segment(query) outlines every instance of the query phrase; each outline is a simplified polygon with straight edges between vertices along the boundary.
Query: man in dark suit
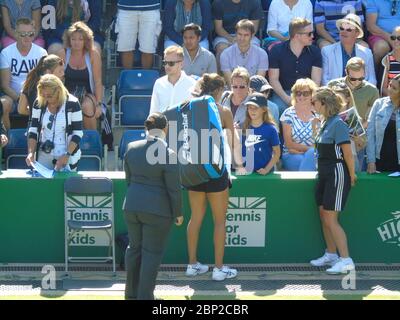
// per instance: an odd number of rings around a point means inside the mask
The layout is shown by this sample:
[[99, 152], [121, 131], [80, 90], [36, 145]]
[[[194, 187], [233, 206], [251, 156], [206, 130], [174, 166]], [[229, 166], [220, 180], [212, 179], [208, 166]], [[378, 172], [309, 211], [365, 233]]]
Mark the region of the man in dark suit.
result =
[[145, 126], [148, 132], [147, 139], [130, 143], [124, 158], [124, 166], [128, 188], [123, 207], [125, 212], [124, 216], [128, 228], [129, 244], [125, 255], [127, 275], [125, 294], [125, 299], [154, 300], [153, 292], [159, 267], [161, 263], [169, 232], [174, 221], [177, 226], [181, 225], [183, 221], [181, 191], [177, 160], [176, 154], [169, 148], [164, 140], [168, 130], [166, 117], [160, 113], [152, 113], [145, 122]]

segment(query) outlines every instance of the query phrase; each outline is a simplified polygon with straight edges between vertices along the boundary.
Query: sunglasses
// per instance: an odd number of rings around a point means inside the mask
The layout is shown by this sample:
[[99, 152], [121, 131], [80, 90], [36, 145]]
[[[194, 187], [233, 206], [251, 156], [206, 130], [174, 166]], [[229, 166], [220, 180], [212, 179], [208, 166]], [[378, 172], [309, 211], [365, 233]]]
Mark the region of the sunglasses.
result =
[[398, 40], [399, 42], [400, 40], [400, 36], [391, 35], [390, 38], [392, 41]]
[[349, 80], [353, 82], [356, 81], [362, 81], [366, 78], [364, 77], [356, 78], [350, 77], [349, 76]]
[[347, 28], [339, 27], [340, 31], [344, 31], [351, 32], [356, 30], [357, 29]]
[[49, 121], [47, 125], [47, 127], [50, 131], [52, 128], [55, 117], [55, 115], [51, 114], [49, 117]]
[[296, 97], [300, 97], [302, 96], [307, 97], [311, 96], [312, 92], [313, 91], [296, 91], [295, 93]]
[[313, 31], [311, 32], [300, 32], [297, 34], [304, 34], [308, 36], [308, 37], [312, 37], [314, 33]]
[[244, 85], [237, 86], [239, 85], [237, 85], [233, 85], [232, 88], [235, 89], [244, 89], [247, 87]]
[[18, 32], [19, 36], [24, 38], [25, 37], [33, 37], [35, 34], [35, 32]]
[[182, 60], [174, 61], [169, 61], [163, 60], [162, 62], [163, 66], [166, 66], [167, 65], [171, 67], [175, 66], [176, 63], [182, 62]]

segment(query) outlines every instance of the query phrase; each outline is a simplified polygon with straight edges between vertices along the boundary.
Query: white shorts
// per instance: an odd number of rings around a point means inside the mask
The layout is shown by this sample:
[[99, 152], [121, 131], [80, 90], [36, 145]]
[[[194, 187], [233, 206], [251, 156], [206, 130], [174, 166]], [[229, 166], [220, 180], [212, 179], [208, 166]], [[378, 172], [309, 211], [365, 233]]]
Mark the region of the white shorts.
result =
[[117, 52], [123, 52], [132, 51], [135, 49], [137, 40], [139, 40], [139, 50], [144, 53], [154, 53], [156, 52], [158, 37], [161, 31], [162, 25], [160, 17], [160, 11], [158, 10], [141, 11], [123, 10], [118, 10], [116, 29], [117, 34], [118, 32], [117, 47]]

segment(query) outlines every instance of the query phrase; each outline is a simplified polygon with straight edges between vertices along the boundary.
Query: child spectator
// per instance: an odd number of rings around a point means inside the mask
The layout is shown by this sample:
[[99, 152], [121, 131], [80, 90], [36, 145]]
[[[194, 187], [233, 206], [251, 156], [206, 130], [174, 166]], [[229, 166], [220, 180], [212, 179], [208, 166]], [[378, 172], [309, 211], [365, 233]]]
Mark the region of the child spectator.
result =
[[246, 117], [243, 128], [244, 135], [243, 136], [242, 154], [246, 161], [246, 171], [251, 172], [256, 172], [261, 175], [265, 175], [274, 170], [274, 167], [279, 160], [281, 152], [280, 151], [280, 142], [276, 125], [269, 113], [268, 106], [268, 101], [261, 93], [253, 93], [245, 104], [247, 108]]

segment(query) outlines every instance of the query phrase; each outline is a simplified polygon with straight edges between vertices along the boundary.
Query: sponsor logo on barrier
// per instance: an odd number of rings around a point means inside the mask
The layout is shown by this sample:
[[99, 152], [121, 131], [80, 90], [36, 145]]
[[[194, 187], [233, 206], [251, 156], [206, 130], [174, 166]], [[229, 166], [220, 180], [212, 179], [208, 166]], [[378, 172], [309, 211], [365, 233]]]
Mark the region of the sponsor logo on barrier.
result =
[[229, 197], [229, 204], [226, 219], [226, 241], [225, 245], [228, 247], [265, 247], [266, 215], [266, 197]]
[[377, 229], [378, 232], [381, 239], [384, 243], [397, 244], [400, 248], [400, 211], [395, 211], [390, 213], [393, 215], [393, 218], [382, 223]]
[[[112, 196], [77, 196], [67, 195], [66, 204], [67, 218], [71, 220], [88, 222], [93, 221], [104, 221], [109, 219], [112, 220]], [[71, 246], [107, 246], [109, 242], [107, 235], [103, 232], [96, 230], [82, 230], [74, 234], [70, 243]]]

